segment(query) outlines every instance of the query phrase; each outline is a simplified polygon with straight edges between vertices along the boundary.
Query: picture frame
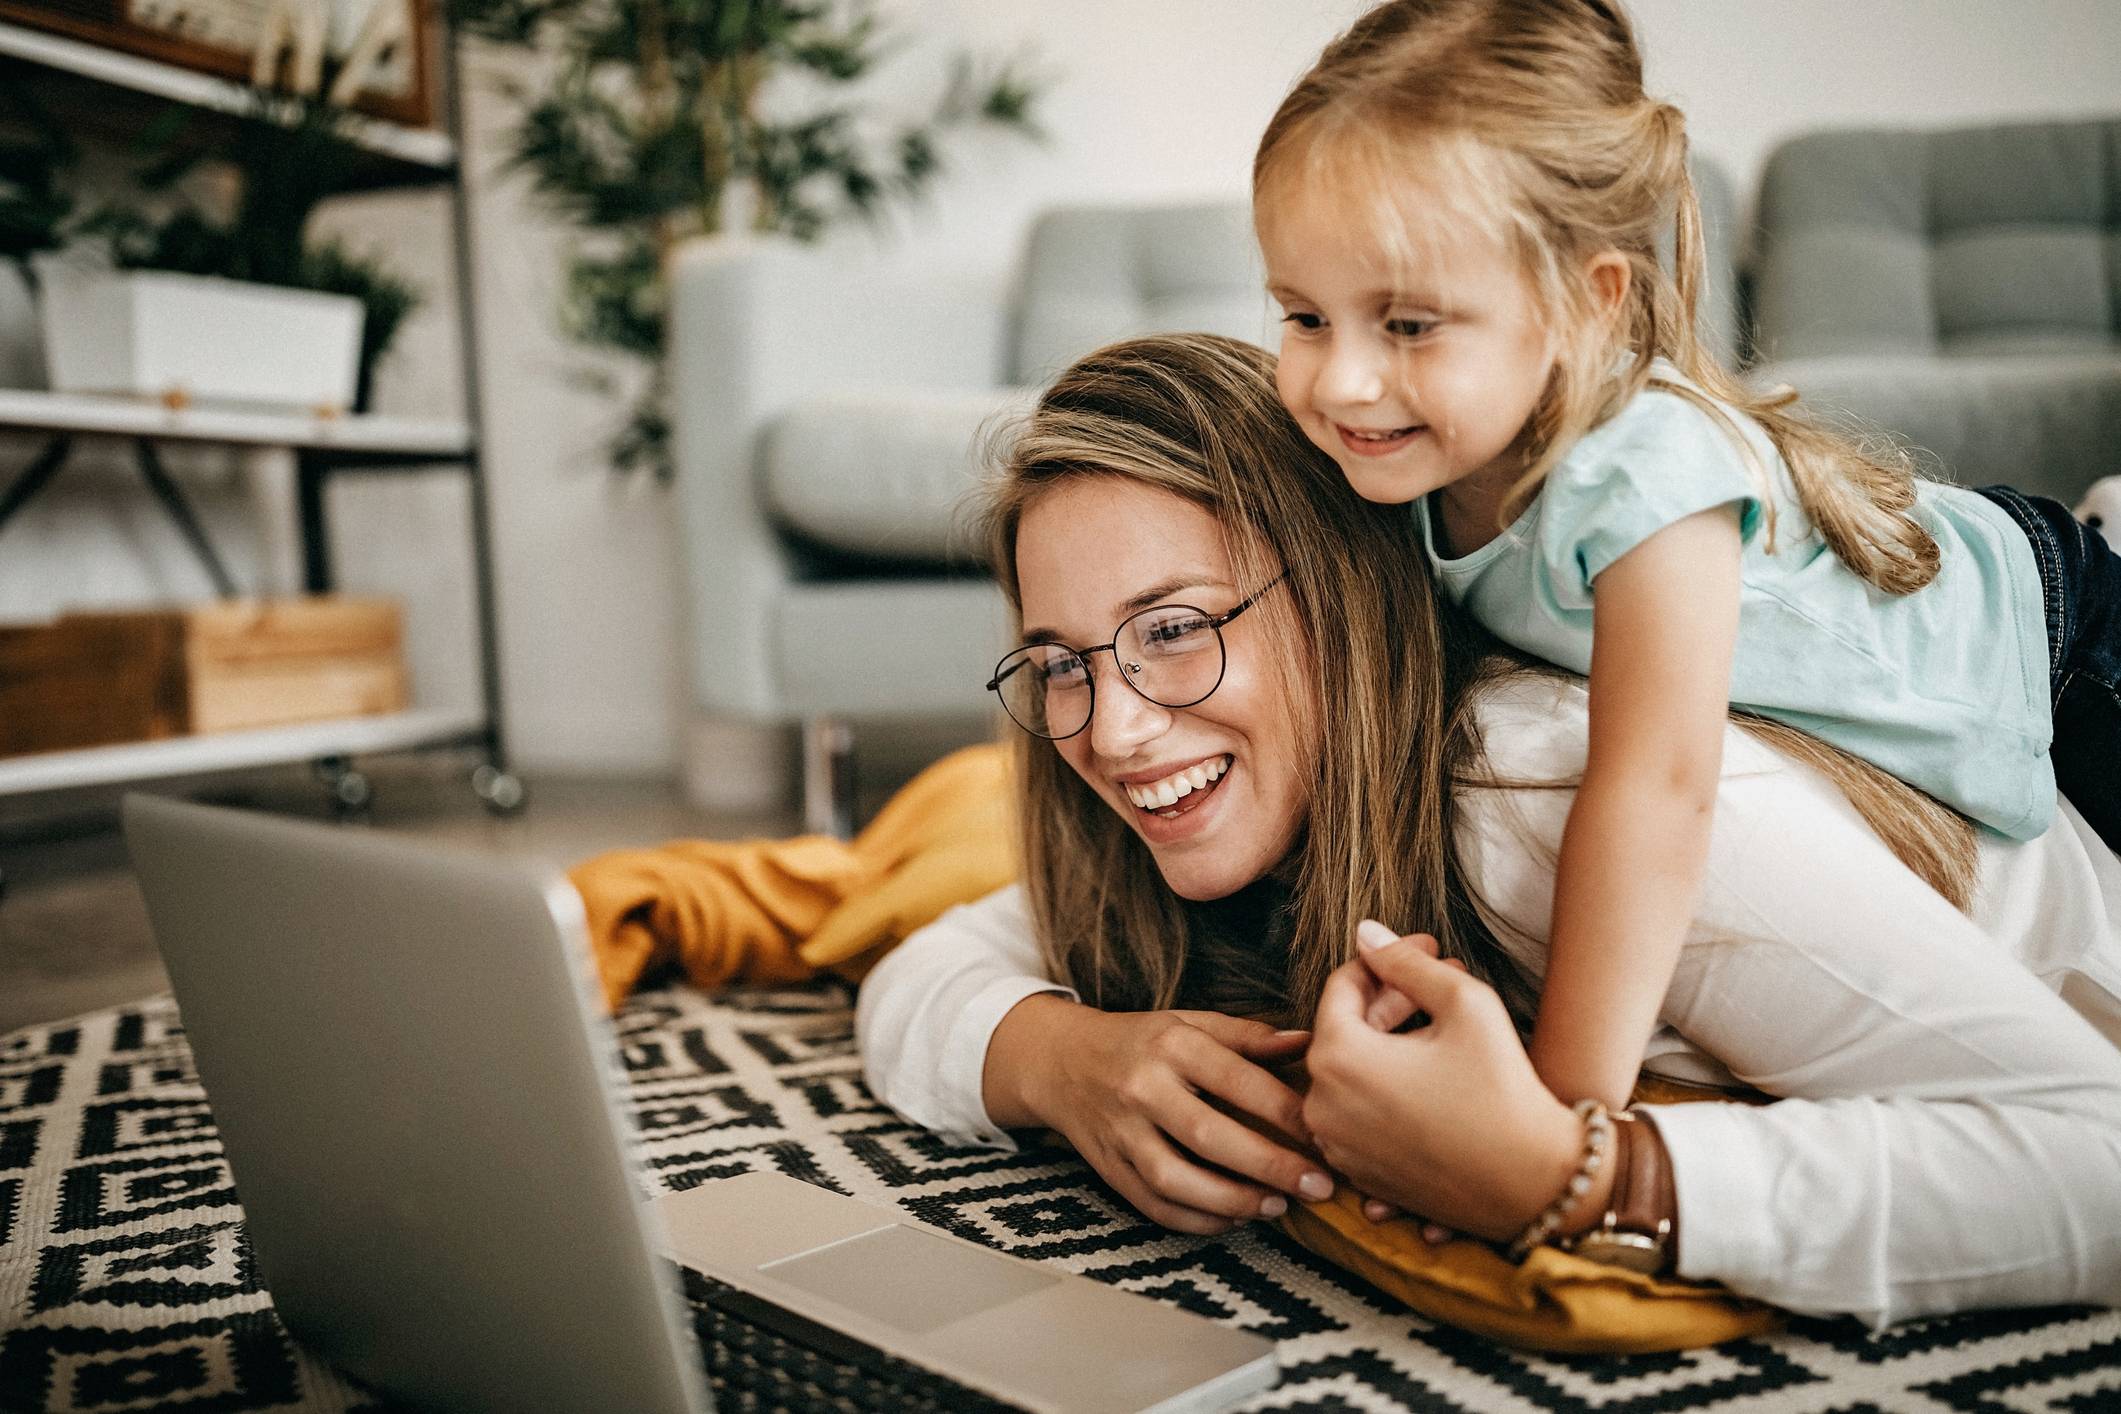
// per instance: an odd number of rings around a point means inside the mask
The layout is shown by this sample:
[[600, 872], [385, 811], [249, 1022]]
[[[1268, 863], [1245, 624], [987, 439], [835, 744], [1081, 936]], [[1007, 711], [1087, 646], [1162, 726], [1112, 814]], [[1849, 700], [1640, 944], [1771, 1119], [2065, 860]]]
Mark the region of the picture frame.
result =
[[373, 117], [414, 127], [431, 127], [436, 116], [434, 18], [427, 0], [0, 0], [0, 20], [226, 79], [304, 93], [326, 91], [334, 101]]

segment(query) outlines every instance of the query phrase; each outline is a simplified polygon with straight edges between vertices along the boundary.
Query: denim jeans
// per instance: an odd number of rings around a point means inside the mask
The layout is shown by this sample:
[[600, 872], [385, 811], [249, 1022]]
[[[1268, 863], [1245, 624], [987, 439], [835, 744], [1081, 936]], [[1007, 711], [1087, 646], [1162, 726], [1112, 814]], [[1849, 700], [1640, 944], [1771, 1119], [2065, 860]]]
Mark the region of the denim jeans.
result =
[[2051, 756], [2058, 787], [2110, 847], [2121, 854], [2121, 560], [2098, 532], [2081, 524], [2058, 502], [1995, 485], [1977, 491], [2006, 510], [2027, 534], [2042, 578], [2048, 635], [2054, 732]]

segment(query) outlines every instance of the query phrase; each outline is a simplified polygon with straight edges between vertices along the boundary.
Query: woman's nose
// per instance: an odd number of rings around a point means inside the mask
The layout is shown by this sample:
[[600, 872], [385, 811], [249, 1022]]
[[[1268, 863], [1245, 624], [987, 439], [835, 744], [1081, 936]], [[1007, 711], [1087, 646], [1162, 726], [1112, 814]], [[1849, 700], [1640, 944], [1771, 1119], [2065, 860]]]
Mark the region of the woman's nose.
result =
[[1112, 760], [1123, 759], [1168, 729], [1171, 719], [1170, 710], [1149, 701], [1122, 679], [1123, 669], [1114, 661], [1115, 655], [1102, 653], [1091, 671], [1099, 675], [1090, 730], [1092, 749], [1100, 756]]

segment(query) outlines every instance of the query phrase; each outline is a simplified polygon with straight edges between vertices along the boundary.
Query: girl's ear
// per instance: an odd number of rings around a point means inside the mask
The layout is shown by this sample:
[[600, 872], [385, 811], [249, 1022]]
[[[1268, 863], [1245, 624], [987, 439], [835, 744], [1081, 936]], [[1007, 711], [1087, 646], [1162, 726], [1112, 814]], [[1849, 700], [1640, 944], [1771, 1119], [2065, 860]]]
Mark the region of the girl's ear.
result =
[[1617, 250], [1606, 250], [1589, 257], [1585, 264], [1585, 286], [1590, 292], [1593, 305], [1600, 319], [1610, 325], [1624, 306], [1632, 282], [1632, 266], [1627, 256]]

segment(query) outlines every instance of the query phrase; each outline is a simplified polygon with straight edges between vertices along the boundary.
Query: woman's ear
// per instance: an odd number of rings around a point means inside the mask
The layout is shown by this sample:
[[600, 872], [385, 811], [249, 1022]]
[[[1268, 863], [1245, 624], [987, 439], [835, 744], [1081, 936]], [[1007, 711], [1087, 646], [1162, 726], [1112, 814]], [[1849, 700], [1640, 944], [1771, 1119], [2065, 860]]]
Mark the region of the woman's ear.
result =
[[1585, 263], [1585, 286], [1590, 292], [1593, 305], [1601, 319], [1610, 326], [1625, 304], [1632, 283], [1632, 266], [1628, 257], [1619, 251], [1610, 249], [1590, 256]]

